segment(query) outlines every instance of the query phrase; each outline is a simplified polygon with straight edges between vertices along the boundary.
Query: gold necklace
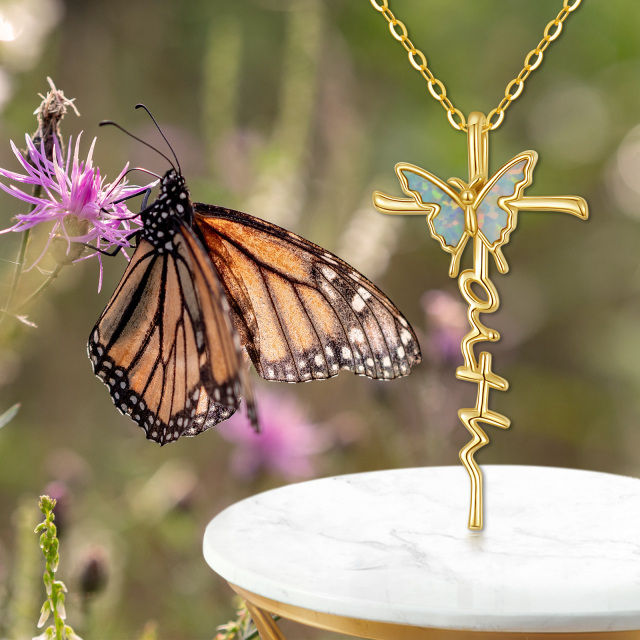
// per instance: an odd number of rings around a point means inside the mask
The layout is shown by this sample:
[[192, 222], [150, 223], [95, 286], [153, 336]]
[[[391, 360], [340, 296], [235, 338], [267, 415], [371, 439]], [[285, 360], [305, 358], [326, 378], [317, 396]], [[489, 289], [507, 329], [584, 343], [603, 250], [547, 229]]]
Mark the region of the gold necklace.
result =
[[507, 273], [508, 265], [502, 251], [516, 225], [518, 211], [552, 211], [568, 213], [584, 220], [588, 218], [587, 202], [578, 196], [532, 197], [524, 196], [524, 191], [531, 183], [538, 156], [535, 151], [525, 151], [514, 157], [489, 178], [488, 173], [488, 133], [501, 125], [508, 106], [521, 95], [526, 78], [541, 64], [545, 50], [561, 33], [564, 21], [580, 4], [582, 0], [564, 0], [562, 11], [545, 27], [543, 40], [525, 57], [523, 70], [507, 85], [504, 97], [487, 116], [479, 112], [472, 112], [467, 119], [452, 103], [442, 82], [429, 70], [426, 57], [409, 39], [407, 28], [389, 9], [388, 0], [370, 2], [387, 20], [391, 34], [407, 51], [410, 64], [426, 79], [431, 95], [445, 108], [449, 122], [456, 129], [468, 133], [469, 182], [454, 177], [445, 182], [430, 172], [408, 163], [398, 163], [395, 168], [403, 191], [409, 198], [399, 198], [376, 191], [373, 195], [374, 206], [383, 213], [398, 215], [425, 215], [432, 236], [451, 257], [449, 277], [458, 277], [462, 254], [469, 238], [473, 246], [473, 267], [460, 272], [458, 280], [460, 290], [469, 307], [468, 316], [471, 329], [463, 338], [461, 347], [464, 363], [456, 372], [456, 378], [478, 384], [476, 407], [458, 410], [459, 418], [473, 438], [460, 452], [460, 460], [469, 473], [471, 484], [469, 528], [476, 530], [483, 528], [483, 500], [482, 473], [474, 457], [475, 453], [490, 441], [480, 423], [505, 429], [511, 425], [507, 417], [488, 408], [489, 390], [508, 390], [508, 380], [492, 372], [492, 355], [484, 350], [475, 357], [474, 344], [499, 341], [499, 333], [483, 324], [479, 314], [496, 312], [499, 305], [498, 292], [489, 277], [489, 255], [493, 256], [499, 273]]
[[[519, 97], [522, 92], [525, 82], [531, 73], [541, 65], [544, 53], [551, 43], [558, 38], [562, 31], [564, 20], [581, 4], [582, 0], [575, 0], [572, 4], [568, 0], [564, 0], [562, 8], [554, 20], [550, 21], [545, 27], [542, 40], [525, 56], [523, 68], [517, 76], [507, 84], [504, 96], [497, 107], [492, 110], [486, 117], [486, 130], [493, 130], [500, 126], [504, 118], [504, 113], [511, 103]], [[384, 16], [388, 23], [391, 34], [407, 51], [410, 64], [421, 74], [428, 83], [428, 87], [431, 94], [445, 109], [450, 123], [456, 130], [468, 131], [468, 124], [462, 112], [454, 106], [448, 97], [444, 84], [434, 76], [428, 66], [426, 57], [423, 52], [416, 48], [408, 36], [408, 32], [404, 23], [397, 19], [388, 6], [388, 0], [383, 0], [382, 4], [378, 4], [375, 0], [370, 0], [372, 6]]]

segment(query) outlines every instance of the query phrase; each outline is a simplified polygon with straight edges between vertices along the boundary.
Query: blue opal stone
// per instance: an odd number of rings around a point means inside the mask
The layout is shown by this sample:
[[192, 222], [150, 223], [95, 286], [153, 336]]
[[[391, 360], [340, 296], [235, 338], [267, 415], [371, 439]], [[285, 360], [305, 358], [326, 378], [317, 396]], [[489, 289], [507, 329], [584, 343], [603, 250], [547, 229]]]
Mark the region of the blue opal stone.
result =
[[516, 191], [516, 185], [524, 179], [524, 170], [527, 160], [525, 159], [516, 164], [495, 182], [492, 188], [487, 192], [483, 200], [477, 208], [476, 214], [479, 228], [490, 244], [497, 242], [500, 238], [503, 231], [509, 224], [509, 214], [499, 206], [498, 201], [501, 197], [514, 195]]
[[438, 186], [425, 178], [408, 170], [401, 171], [407, 180], [409, 190], [417, 194], [424, 204], [439, 204], [440, 210], [433, 220], [433, 225], [437, 234], [442, 237], [446, 245], [452, 248], [457, 246], [465, 231], [464, 212], [462, 208], [453, 201], [451, 197]]

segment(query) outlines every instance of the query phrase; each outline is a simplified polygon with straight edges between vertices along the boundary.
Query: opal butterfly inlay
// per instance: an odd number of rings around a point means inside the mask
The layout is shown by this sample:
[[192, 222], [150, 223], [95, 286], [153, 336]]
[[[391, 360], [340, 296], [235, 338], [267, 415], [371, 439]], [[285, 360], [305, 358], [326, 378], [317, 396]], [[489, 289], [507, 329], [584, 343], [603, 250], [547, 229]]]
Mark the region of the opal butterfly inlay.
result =
[[531, 184], [533, 171], [538, 155], [532, 151], [525, 151], [514, 158], [505, 165], [488, 181], [478, 184], [467, 184], [455, 178], [446, 183], [433, 174], [411, 164], [400, 163], [395, 168], [405, 193], [413, 196], [418, 204], [424, 207], [427, 212], [427, 220], [432, 236], [439, 241], [443, 249], [452, 254], [450, 275], [455, 278], [459, 269], [460, 258], [468, 239], [477, 235], [493, 256], [500, 272], [504, 273], [509, 269], [500, 247], [508, 242], [509, 234], [515, 229], [517, 221], [517, 208], [511, 204], [520, 198], [525, 188]]

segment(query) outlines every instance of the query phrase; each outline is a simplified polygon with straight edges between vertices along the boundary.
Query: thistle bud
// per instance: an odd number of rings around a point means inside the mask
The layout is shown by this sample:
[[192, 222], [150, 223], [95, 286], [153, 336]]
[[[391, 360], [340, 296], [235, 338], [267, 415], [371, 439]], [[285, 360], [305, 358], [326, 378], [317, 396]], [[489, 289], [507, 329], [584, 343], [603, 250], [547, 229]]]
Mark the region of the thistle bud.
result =
[[46, 77], [51, 89], [45, 96], [39, 94], [43, 101], [34, 113], [37, 117], [38, 123], [38, 128], [32, 137], [34, 145], [39, 149], [42, 142], [44, 142], [45, 157], [50, 160], [53, 160], [54, 148], [54, 138], [61, 149], [63, 148], [63, 142], [60, 133], [59, 124], [67, 112], [69, 106], [79, 116], [79, 112], [73, 103], [74, 99], [69, 99], [65, 97], [63, 91], [57, 89], [50, 77]]

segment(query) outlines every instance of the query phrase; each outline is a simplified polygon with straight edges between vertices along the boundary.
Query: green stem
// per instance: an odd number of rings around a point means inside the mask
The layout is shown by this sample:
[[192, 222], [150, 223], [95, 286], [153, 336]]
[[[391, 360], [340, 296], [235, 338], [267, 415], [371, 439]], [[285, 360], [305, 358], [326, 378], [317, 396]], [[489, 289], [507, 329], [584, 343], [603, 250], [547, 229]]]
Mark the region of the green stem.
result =
[[[11, 287], [6, 302], [4, 310], [7, 311], [10, 307], [18, 287], [19, 281], [23, 271], [27, 247], [30, 236], [30, 229], [23, 232], [22, 240], [15, 268]], [[41, 185], [34, 185], [32, 196], [36, 198], [40, 196], [42, 189]], [[35, 208], [35, 204], [32, 204], [28, 210], [27, 215], [31, 213]], [[0, 314], [0, 323], [2, 323], [5, 314]]]
[[[16, 263], [11, 286], [6, 301], [4, 309], [5, 313], [10, 308], [14, 296], [15, 295], [22, 272], [27, 247], [30, 234], [30, 228], [22, 234], [22, 241]], [[0, 314], [0, 322], [1, 324], [6, 314]]]
[[50, 285], [57, 276], [62, 269], [64, 265], [57, 264], [54, 269], [46, 280], [29, 296], [16, 307], [12, 312], [14, 314], [38, 297], [40, 293]]

